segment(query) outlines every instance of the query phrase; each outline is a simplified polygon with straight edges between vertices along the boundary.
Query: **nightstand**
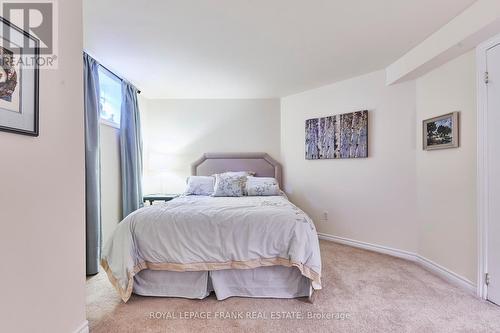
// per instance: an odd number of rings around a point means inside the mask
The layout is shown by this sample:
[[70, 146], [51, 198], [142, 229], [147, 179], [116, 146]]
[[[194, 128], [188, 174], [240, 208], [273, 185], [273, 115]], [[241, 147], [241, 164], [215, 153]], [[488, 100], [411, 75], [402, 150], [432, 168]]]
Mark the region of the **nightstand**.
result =
[[151, 194], [143, 196], [143, 202], [149, 201], [150, 205], [152, 205], [154, 201], [162, 201], [167, 202], [179, 196], [178, 194]]

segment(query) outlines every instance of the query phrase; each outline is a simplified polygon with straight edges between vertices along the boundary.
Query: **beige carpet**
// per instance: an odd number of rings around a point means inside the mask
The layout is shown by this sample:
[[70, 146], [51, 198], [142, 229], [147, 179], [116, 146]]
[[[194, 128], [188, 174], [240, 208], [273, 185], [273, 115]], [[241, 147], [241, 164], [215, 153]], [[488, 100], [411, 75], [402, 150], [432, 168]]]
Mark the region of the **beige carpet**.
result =
[[[414, 263], [384, 255], [340, 245], [321, 240], [321, 249], [323, 264], [323, 289], [317, 293], [314, 304], [309, 304], [303, 299], [286, 300], [234, 298], [218, 301], [212, 296], [202, 300], [195, 300], [133, 296], [127, 304], [123, 304], [103, 273], [87, 280], [87, 314], [92, 333], [107, 332], [291, 332], [500, 332], [500, 308], [487, 302], [480, 300], [423, 269]], [[254, 319], [213, 319], [224, 315], [261, 317]], [[213, 316], [209, 319], [186, 319], [190, 311], [194, 314]], [[283, 315], [301, 317], [297, 319], [276, 319]], [[310, 313], [324, 318], [308, 319]], [[151, 311], [161, 318], [150, 318]], [[347, 320], [338, 318], [347, 315]]]

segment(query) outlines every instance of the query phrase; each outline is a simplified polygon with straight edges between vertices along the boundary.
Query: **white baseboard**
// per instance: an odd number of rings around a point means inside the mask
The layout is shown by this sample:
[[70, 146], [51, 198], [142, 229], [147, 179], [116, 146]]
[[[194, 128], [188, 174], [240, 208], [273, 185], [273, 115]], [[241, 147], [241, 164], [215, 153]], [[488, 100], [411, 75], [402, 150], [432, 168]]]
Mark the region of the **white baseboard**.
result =
[[85, 320], [85, 322], [80, 325], [74, 332], [75, 333], [89, 333], [89, 328], [88, 324], [89, 324], [87, 320]]
[[337, 243], [354, 247], [381, 253], [408, 260], [415, 261], [415, 254], [411, 252], [406, 251], [379, 245], [369, 243], [336, 236], [331, 235], [323, 233], [317, 233], [320, 239], [328, 240]]
[[453, 284], [463, 288], [474, 294], [476, 293], [476, 285], [472, 282], [456, 273], [422, 256], [412, 252], [360, 241], [322, 233], [318, 233], [319, 238], [341, 244], [385, 254], [414, 262], [444, 279]]
[[472, 293], [476, 295], [476, 285], [472, 282], [466, 278], [438, 264], [420, 255], [417, 255], [415, 262], [419, 264], [423, 267], [432, 272], [440, 276], [451, 283], [463, 288]]

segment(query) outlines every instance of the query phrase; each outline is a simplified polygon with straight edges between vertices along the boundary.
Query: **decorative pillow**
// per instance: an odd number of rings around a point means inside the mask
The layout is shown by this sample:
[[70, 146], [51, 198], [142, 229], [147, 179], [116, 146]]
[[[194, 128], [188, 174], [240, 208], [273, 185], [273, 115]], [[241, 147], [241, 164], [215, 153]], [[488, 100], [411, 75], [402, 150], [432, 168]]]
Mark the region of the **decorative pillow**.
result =
[[246, 183], [246, 192], [248, 196], [275, 196], [280, 195], [281, 192], [279, 186], [278, 182], [275, 178], [269, 177], [252, 177], [248, 176]]
[[201, 195], [208, 196], [213, 194], [214, 190], [215, 178], [211, 176], [189, 176], [185, 193], [187, 195]]
[[244, 189], [246, 180], [246, 176], [236, 175], [229, 173], [225, 173], [221, 174], [217, 174], [215, 178], [215, 183], [213, 197], [240, 197], [244, 195]]

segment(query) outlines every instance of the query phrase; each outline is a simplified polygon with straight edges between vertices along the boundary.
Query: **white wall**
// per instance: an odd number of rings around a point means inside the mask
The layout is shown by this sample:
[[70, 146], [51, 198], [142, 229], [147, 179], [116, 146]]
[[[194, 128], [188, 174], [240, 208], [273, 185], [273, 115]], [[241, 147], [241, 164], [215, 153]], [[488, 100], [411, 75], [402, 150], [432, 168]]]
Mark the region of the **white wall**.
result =
[[101, 170], [100, 168], [101, 182], [101, 194], [102, 240], [104, 244], [112, 234], [118, 224], [121, 220], [122, 210], [121, 181], [120, 148], [119, 129], [101, 123], [100, 128]]
[[58, 2], [59, 12], [59, 70], [40, 70], [40, 136], [35, 138], [0, 132], [0, 226], [0, 253], [2, 294], [0, 300], [0, 322], [2, 332], [43, 332], [66, 333], [73, 332], [85, 322], [85, 234], [83, 89], [82, 66], [82, 4], [80, 0]]
[[280, 104], [278, 99], [250, 100], [150, 100], [141, 102], [144, 143], [144, 193], [180, 193], [184, 191], [186, 177], [190, 175], [190, 165], [204, 153], [209, 152], [266, 152], [275, 158], [279, 158], [280, 146]]
[[[418, 147], [416, 156], [419, 229], [419, 253], [424, 256], [472, 281], [476, 281], [477, 246], [476, 197], [476, 116], [475, 57], [474, 52], [470, 52], [434, 70], [416, 81], [417, 111], [417, 139]], [[460, 111], [460, 148], [432, 151], [421, 151], [422, 135], [422, 120], [454, 111]]]
[[[383, 70], [349, 80], [283, 98], [281, 105], [281, 158], [284, 168], [285, 189], [290, 198], [310, 215], [315, 222], [319, 232], [415, 252], [417, 248], [415, 209], [416, 194], [415, 187], [415, 82], [409, 82], [389, 87], [385, 86], [385, 74]], [[306, 119], [355, 111], [369, 109], [369, 159], [326, 160], [310, 161], [304, 158], [304, 128]], [[329, 212], [329, 221], [320, 222], [323, 211]]]

